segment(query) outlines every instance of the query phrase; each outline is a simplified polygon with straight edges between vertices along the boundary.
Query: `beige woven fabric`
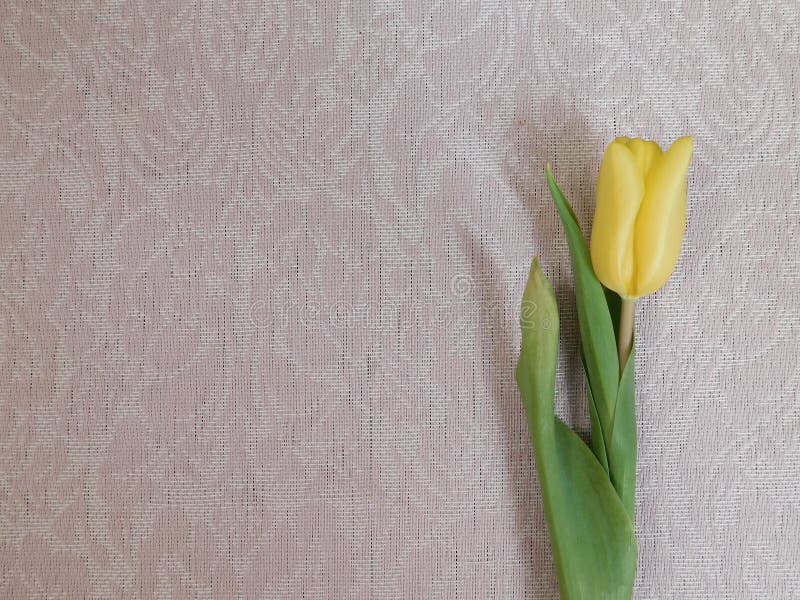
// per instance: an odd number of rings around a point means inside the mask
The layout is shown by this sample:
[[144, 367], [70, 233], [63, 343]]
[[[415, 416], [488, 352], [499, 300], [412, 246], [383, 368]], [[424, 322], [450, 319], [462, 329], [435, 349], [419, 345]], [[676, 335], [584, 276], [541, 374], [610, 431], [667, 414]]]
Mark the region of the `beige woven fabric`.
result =
[[536, 2], [505, 0], [80, 1], [0, 1], [0, 596], [7, 598], [469, 598], [558, 598], [547, 532], [513, 368], [519, 347], [518, 307], [530, 259], [537, 253], [557, 292], [563, 322], [557, 409], [584, 434], [588, 428], [566, 241], [544, 186], [543, 165], [549, 160], [588, 231], [596, 172], [604, 146], [615, 134], [637, 135], [668, 143], [680, 134], [695, 134], [686, 240], [677, 272], [663, 289], [639, 304], [637, 374], [640, 442], [636, 531], [641, 545], [635, 599], [800, 599], [800, 202], [800, 8], [795, 1]]

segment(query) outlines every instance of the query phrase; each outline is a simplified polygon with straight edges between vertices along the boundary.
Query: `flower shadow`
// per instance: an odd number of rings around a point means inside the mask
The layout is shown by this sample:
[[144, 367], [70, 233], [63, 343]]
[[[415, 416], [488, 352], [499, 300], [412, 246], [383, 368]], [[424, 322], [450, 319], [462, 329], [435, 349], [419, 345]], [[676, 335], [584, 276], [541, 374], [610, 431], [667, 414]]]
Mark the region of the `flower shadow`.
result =
[[[503, 165], [504, 178], [531, 215], [533, 245], [531, 256], [537, 255], [553, 285], [559, 309], [560, 331], [560, 347], [556, 394], [556, 411], [587, 443], [589, 438], [589, 420], [583, 370], [579, 356], [579, 334], [569, 252], [562, 226], [548, 192], [544, 172], [545, 165], [550, 162], [558, 180], [586, 231], [591, 215], [594, 181], [603, 138], [592, 132], [586, 119], [554, 101], [531, 107], [517, 106], [517, 118], [510, 129], [506, 140], [509, 150]], [[525, 414], [514, 379], [514, 369], [518, 356], [518, 334], [513, 328], [517, 326], [519, 306], [528, 267], [527, 263], [517, 271], [523, 276], [510, 295], [514, 300], [508, 308], [508, 317], [500, 323], [488, 321], [482, 331], [479, 343], [493, 353], [492, 363], [503, 367], [495, 370], [493, 391], [505, 431], [508, 467], [514, 488], [516, 524], [530, 550], [530, 569], [526, 576], [523, 597], [558, 598], [558, 588], [542, 501], [534, 466]], [[473, 244], [473, 262], [483, 281], [493, 281], [491, 258], [485, 248]], [[503, 290], [498, 284], [480, 290], [482, 306], [494, 306], [503, 300]]]

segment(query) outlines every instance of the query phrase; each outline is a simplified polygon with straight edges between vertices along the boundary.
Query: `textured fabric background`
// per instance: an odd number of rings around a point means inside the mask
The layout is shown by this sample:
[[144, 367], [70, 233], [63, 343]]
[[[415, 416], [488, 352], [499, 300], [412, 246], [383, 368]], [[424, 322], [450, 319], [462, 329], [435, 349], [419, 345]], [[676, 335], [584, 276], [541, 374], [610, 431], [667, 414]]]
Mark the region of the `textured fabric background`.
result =
[[527, 2], [517, 0], [224, 2], [3, 0], [0, 4], [0, 596], [7, 598], [558, 598], [548, 537], [513, 368], [519, 346], [518, 307], [530, 259], [538, 253], [558, 293], [563, 328], [558, 410], [582, 432], [588, 431], [567, 246], [544, 185], [543, 166], [549, 160], [588, 231], [597, 169], [604, 145], [617, 134], [641, 135], [667, 144], [683, 133], [697, 136], [689, 184], [689, 222], [681, 262], [667, 286], [639, 304], [637, 374], [640, 441], [636, 527], [641, 547], [636, 599], [800, 599], [800, 174], [800, 8], [797, 2], [633, 1]]

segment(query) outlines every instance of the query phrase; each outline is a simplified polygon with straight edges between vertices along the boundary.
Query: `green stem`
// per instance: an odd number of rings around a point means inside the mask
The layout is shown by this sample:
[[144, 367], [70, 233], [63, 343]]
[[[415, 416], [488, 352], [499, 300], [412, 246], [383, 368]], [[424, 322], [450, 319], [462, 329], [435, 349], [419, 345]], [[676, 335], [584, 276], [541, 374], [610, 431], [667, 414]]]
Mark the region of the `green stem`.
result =
[[621, 375], [630, 355], [633, 339], [633, 335], [635, 315], [635, 299], [622, 297], [619, 326], [618, 339], [618, 346], [619, 368]]

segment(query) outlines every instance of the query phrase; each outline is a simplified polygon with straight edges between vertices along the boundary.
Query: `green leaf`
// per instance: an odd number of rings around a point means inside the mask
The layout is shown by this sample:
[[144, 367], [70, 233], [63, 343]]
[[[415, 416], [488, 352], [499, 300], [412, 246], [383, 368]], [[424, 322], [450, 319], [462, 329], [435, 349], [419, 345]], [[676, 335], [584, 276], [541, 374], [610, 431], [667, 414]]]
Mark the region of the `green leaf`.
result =
[[555, 297], [549, 282], [534, 259], [523, 298], [521, 319], [522, 343], [516, 377], [526, 411], [552, 547], [562, 598], [566, 600], [630, 600], [635, 576], [637, 551], [632, 522], [602, 466], [587, 445], [554, 414], [555, 381], [558, 349], [558, 315]]
[[635, 407], [635, 383], [634, 379], [635, 365], [634, 355], [635, 345], [632, 349], [620, 379], [613, 428], [610, 433], [611, 447], [609, 452], [613, 457], [613, 466], [610, 470], [611, 481], [632, 521], [634, 520], [637, 446], [637, 427]]
[[635, 493], [636, 439], [635, 396], [633, 385], [633, 361], [629, 360], [621, 382], [614, 322], [619, 320], [620, 300], [618, 294], [605, 289], [594, 273], [588, 247], [572, 208], [558, 186], [549, 167], [546, 171], [550, 191], [566, 232], [574, 272], [577, 311], [581, 336], [581, 358], [587, 378], [592, 432], [593, 451], [602, 465], [607, 467], [611, 481], [632, 518]]
[[607, 473], [609, 472], [608, 457], [608, 453], [605, 444], [606, 435], [603, 430], [590, 382], [588, 380], [588, 371], [582, 349], [580, 352], [581, 361], [587, 378], [587, 390], [592, 436], [591, 434], [592, 448], [594, 453], [601, 465]]
[[594, 273], [588, 248], [572, 208], [555, 181], [549, 166], [546, 170], [548, 185], [566, 232], [574, 272], [577, 311], [581, 336], [581, 347], [592, 392], [597, 409], [600, 422], [604, 430], [609, 430], [613, 420], [619, 377], [619, 365], [617, 355], [616, 340], [604, 289]]
[[621, 305], [622, 301], [620, 296], [614, 291], [604, 287], [604, 291], [612, 322], [612, 328], [615, 333], [619, 330], [619, 324], [621, 309]]

